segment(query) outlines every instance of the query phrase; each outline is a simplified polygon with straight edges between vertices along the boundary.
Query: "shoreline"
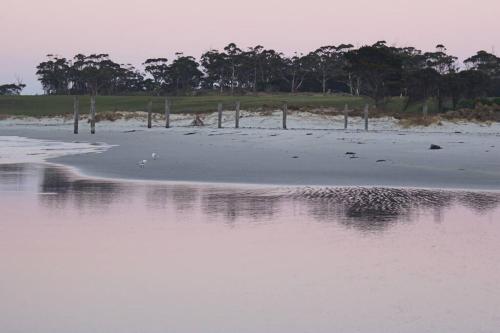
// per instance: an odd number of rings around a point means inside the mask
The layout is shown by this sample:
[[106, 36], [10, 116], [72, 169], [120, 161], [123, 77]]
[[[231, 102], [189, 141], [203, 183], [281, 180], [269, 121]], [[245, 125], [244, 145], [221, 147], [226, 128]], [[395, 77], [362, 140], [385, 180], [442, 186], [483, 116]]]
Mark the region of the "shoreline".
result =
[[[7, 126], [0, 124], [0, 136], [16, 136], [67, 143], [106, 144], [103, 153], [95, 154], [91, 153], [63, 156], [48, 159], [47, 163], [70, 168], [83, 177], [114, 181], [183, 184], [201, 184], [209, 186], [264, 187], [368, 187], [494, 191], [500, 191], [500, 125], [494, 124], [490, 129], [492, 133], [470, 133], [467, 126], [446, 127], [447, 133], [405, 131], [394, 127], [390, 131], [372, 130], [367, 132], [353, 129], [347, 130], [306, 129], [244, 128], [183, 127], [123, 130], [127, 126], [138, 125], [134, 123], [118, 122], [100, 124], [96, 135], [85, 133], [75, 135], [65, 126]], [[429, 150], [430, 143], [443, 146], [442, 150]], [[143, 159], [149, 160], [144, 168], [139, 168], [137, 162]], [[151, 160], [152, 151], [160, 154], [159, 160]]]
[[[105, 182], [135, 183], [143, 185], [157, 185], [161, 186], [165, 185], [182, 186], [195, 186], [217, 188], [259, 189], [304, 189], [308, 188], [315, 189], [320, 189], [324, 188], [333, 189], [359, 188], [364, 189], [371, 189], [378, 188], [385, 189], [408, 190], [423, 190], [434, 191], [457, 192], [478, 192], [500, 194], [500, 189], [468, 188], [458, 188], [454, 187], [450, 188], [422, 187], [386, 185], [382, 184], [376, 185], [304, 185], [280, 184], [237, 183], [235, 182], [230, 183], [216, 182], [190, 181], [161, 180], [132, 179], [103, 177], [86, 174], [81, 170], [76, 167], [60, 163], [47, 161], [34, 163], [37, 164], [43, 164], [53, 166], [64, 169], [69, 172], [75, 179], [82, 180], [97, 180]], [[32, 164], [29, 161], [24, 163]]]

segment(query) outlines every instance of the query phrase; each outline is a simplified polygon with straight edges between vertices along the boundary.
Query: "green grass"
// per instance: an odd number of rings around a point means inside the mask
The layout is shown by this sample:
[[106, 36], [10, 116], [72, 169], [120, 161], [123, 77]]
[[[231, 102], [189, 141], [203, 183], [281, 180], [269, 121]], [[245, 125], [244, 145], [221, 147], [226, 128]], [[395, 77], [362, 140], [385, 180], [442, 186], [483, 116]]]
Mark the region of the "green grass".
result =
[[[281, 107], [285, 100], [288, 104], [289, 109], [305, 109], [326, 107], [334, 107], [342, 110], [347, 103], [350, 108], [362, 108], [369, 100], [362, 97], [341, 96], [337, 95], [292, 94], [276, 94], [272, 95], [242, 96], [206, 96], [172, 97], [173, 113], [192, 112], [201, 113], [215, 111], [219, 102], [223, 103], [225, 109], [233, 108], [236, 101], [240, 101], [242, 110], [267, 110]], [[73, 96], [0, 96], [0, 115], [30, 116], [39, 117], [72, 114], [73, 110]], [[163, 113], [164, 109], [164, 97], [136, 96], [97, 96], [96, 101], [97, 112], [110, 111], [144, 111], [149, 100], [153, 100], [153, 111]], [[80, 96], [80, 113], [84, 114], [89, 111], [90, 101], [90, 96]]]
[[[413, 103], [411, 104], [405, 109], [407, 101], [406, 98], [394, 97], [388, 101], [384, 107], [385, 111], [391, 114], [397, 114], [409, 116], [414, 115], [421, 115], [423, 107], [423, 102]], [[433, 99], [428, 99], [428, 113], [431, 114], [439, 113], [438, 110], [438, 106], [437, 101]]]

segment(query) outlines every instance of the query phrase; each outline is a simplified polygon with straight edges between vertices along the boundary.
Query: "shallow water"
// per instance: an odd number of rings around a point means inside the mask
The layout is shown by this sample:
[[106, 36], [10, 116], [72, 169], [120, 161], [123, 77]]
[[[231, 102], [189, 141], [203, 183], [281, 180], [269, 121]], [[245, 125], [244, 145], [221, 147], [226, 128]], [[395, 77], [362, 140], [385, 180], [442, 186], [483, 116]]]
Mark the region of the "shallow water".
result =
[[92, 332], [404, 332], [496, 332], [500, 324], [500, 194], [491, 193], [375, 188], [282, 188], [159, 184], [79, 179], [60, 167], [47, 165], [16, 164], [0, 166], [0, 331], [28, 333]]

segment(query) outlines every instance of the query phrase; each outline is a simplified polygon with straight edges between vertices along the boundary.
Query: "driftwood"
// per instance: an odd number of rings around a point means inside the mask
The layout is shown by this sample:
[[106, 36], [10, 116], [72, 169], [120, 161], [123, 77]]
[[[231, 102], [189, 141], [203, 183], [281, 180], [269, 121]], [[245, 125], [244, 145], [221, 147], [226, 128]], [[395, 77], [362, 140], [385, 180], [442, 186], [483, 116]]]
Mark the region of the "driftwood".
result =
[[203, 121], [200, 117], [199, 115], [196, 115], [195, 119], [192, 121], [191, 126], [204, 126], [204, 122]]

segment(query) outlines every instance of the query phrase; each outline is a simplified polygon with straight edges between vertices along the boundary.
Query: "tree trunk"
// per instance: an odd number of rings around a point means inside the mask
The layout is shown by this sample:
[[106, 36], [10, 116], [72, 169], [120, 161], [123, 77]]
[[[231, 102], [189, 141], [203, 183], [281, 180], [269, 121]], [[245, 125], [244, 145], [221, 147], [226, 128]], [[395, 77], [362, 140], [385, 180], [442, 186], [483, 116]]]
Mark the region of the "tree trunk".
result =
[[96, 104], [95, 100], [96, 96], [94, 95], [91, 96], [90, 109], [90, 120], [91, 130], [91, 134], [95, 134], [95, 124]]
[[232, 69], [231, 84], [231, 94], [233, 97], [234, 93], [234, 89], [235, 73], [235, 67], [233, 63]]
[[255, 65], [254, 71], [254, 75], [253, 90], [254, 94], [256, 94], [257, 90], [257, 68]]
[[326, 92], [326, 77], [325, 73], [323, 73], [322, 82], [322, 86], [323, 94], [327, 93]]
[[349, 81], [348, 83], [350, 91], [350, 95], [353, 96], [354, 94], [353, 87], [352, 74], [350, 73], [348, 73], [348, 81]]

